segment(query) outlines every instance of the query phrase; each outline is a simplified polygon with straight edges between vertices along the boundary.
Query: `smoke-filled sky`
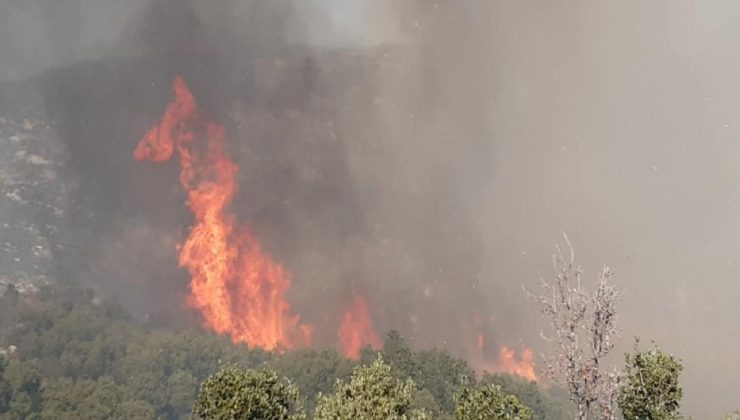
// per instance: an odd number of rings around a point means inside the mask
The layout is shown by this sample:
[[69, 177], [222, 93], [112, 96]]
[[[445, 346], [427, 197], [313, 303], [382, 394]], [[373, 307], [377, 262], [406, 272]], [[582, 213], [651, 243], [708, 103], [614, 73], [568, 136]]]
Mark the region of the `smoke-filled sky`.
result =
[[[320, 323], [329, 317], [306, 303], [339, 301], [357, 287], [372, 297], [379, 329], [402, 328], [420, 344], [467, 348], [457, 330], [470, 330], [473, 316], [494, 317], [492, 328], [499, 342], [542, 348], [538, 331], [545, 327], [534, 304], [526, 300], [521, 285], [535, 290], [540, 278], [551, 275], [549, 258], [563, 230], [569, 234], [588, 279], [594, 279], [602, 264], [611, 266], [624, 297], [619, 305], [622, 337], [616, 353], [629, 350], [636, 334], [683, 358], [686, 411], [697, 418], [714, 418], [740, 407], [740, 326], [740, 285], [740, 118], [740, 4], [727, 1], [590, 2], [384, 1], [237, 2], [133, 1], [70, 0], [54, 2], [23, 0], [0, 4], [0, 79], [17, 81], [84, 60], [109, 60], [186, 51], [215, 52], [220, 61], [193, 66], [194, 91], [208, 103], [219, 104], [214, 81], [238, 78], [254, 51], [307, 43], [320, 68], [316, 89], [323, 94], [297, 106], [295, 89], [266, 106], [251, 94], [233, 98], [212, 113], [223, 120], [243, 155], [240, 215], [255, 226], [295, 277], [297, 308]], [[136, 164], [127, 160], [143, 128], [160, 116], [174, 63], [161, 57], [162, 76], [153, 71], [140, 78], [164, 96], [141, 106], [127, 102], [126, 121], [101, 118], [90, 135], [110, 134], [113, 146], [98, 145], [81, 153], [71, 138], [94, 123], [87, 122], [64, 134], [83, 190], [129, 209], [108, 213], [112, 224], [98, 234], [111, 242], [95, 259], [123, 263], [89, 264], [87, 275], [103, 276], [113, 267], [134, 277], [157, 265], [132, 267], [131, 250], [143, 242], [174, 265], [173, 246], [181, 232], [170, 228], [167, 214], [151, 215], [144, 210], [181, 203], [175, 178], [153, 168], [138, 178], [131, 173]], [[379, 45], [391, 46], [369, 70], [359, 65], [350, 81], [333, 80], [326, 56], [335, 50], [361, 49]], [[58, 86], [44, 85], [47, 107], [66, 97]], [[115, 168], [89, 163], [97, 158], [120, 162]], [[92, 87], [122, 77], [87, 78]], [[125, 92], [122, 100], [141, 101], [147, 95]], [[341, 107], [323, 104], [323, 97], [340, 98]], [[169, 187], [173, 198], [150, 202]], [[141, 188], [141, 177], [163, 176]], [[285, 80], [267, 78], [272, 90]]]

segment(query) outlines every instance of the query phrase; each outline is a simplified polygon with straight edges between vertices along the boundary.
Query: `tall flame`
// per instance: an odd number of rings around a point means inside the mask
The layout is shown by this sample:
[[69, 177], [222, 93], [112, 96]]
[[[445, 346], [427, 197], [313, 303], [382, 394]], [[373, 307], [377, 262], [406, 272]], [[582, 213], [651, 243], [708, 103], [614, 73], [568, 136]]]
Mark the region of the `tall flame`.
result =
[[228, 334], [235, 341], [266, 349], [288, 348], [310, 343], [311, 327], [300, 323], [299, 316], [290, 314], [290, 307], [285, 296], [291, 285], [290, 275], [265, 252], [247, 229], [237, 225], [230, 206], [237, 189], [235, 177], [239, 169], [225, 151], [225, 134], [222, 126], [206, 121], [199, 115], [195, 99], [182, 78], [178, 76], [173, 82], [174, 100], [167, 106], [161, 122], [149, 130], [141, 140], [134, 152], [135, 159], [161, 162], [169, 160], [176, 151], [180, 157], [180, 183], [187, 193], [187, 205], [194, 215], [194, 223], [185, 242], [179, 248], [179, 265], [187, 269], [191, 276], [189, 303], [202, 314], [205, 325], [222, 334]]
[[352, 305], [345, 310], [338, 333], [343, 352], [346, 357], [354, 359], [359, 359], [361, 348], [366, 345], [370, 345], [373, 349], [377, 350], [381, 347], [382, 343], [375, 332], [372, 321], [370, 317], [367, 303], [363, 296], [359, 295], [355, 297]]

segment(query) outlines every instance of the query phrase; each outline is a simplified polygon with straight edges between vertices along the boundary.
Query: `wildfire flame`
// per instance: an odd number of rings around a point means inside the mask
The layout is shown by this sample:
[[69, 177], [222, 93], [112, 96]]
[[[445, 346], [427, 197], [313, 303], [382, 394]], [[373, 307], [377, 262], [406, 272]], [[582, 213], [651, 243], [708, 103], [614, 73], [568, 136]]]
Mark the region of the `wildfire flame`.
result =
[[359, 359], [361, 348], [366, 345], [370, 345], [374, 350], [381, 348], [382, 342], [375, 333], [372, 321], [370, 317], [367, 303], [363, 296], [357, 295], [354, 300], [353, 303], [344, 313], [338, 334], [343, 352], [346, 357], [354, 359]]
[[532, 350], [526, 348], [522, 350], [519, 359], [516, 355], [516, 351], [506, 346], [500, 346], [497, 361], [493, 362], [486, 360], [486, 356], [484, 352], [484, 334], [479, 332], [477, 338], [477, 343], [479, 355], [485, 370], [490, 369], [493, 371], [517, 375], [531, 381], [538, 380], [534, 364], [534, 354]]
[[517, 359], [515, 351], [505, 346], [502, 346], [499, 351], [498, 370], [502, 372], [518, 375], [531, 381], [535, 381], [538, 379], [534, 367], [534, 357], [533, 352], [529, 349], [523, 349], [518, 360]]
[[[184, 79], [178, 76], [173, 83], [174, 98], [167, 106], [161, 121], [145, 134], [134, 151], [134, 157], [141, 161], [165, 162], [177, 153], [180, 159], [180, 184], [187, 193], [186, 203], [195, 218], [185, 242], [179, 245], [179, 265], [189, 271], [191, 277], [189, 303], [202, 314], [205, 326], [221, 334], [227, 334], [235, 341], [270, 350], [291, 348], [310, 344], [312, 328], [300, 322], [300, 315], [292, 315], [286, 295], [292, 284], [289, 273], [262, 250], [260, 243], [245, 227], [239, 226], [230, 208], [237, 189], [235, 177], [240, 167], [227, 155], [225, 131], [222, 126], [206, 120], [199, 114], [196, 102]], [[345, 357], [357, 359], [363, 346], [368, 345], [377, 350], [383, 344], [374, 329], [367, 302], [363, 296], [357, 295], [343, 315], [338, 336]], [[496, 371], [514, 374], [536, 381], [532, 350], [524, 349], [518, 359], [514, 350], [503, 345], [498, 352], [498, 360], [485, 362]], [[476, 336], [479, 353], [484, 362], [484, 334]]]
[[235, 341], [266, 349], [281, 349], [310, 344], [311, 327], [300, 323], [299, 315], [292, 315], [285, 295], [291, 284], [290, 274], [261, 249], [260, 244], [245, 227], [239, 227], [229, 207], [237, 190], [235, 178], [239, 168], [230, 158], [225, 149], [226, 138], [223, 126], [204, 120], [199, 114], [195, 100], [182, 77], [177, 76], [173, 82], [174, 99], [169, 103], [159, 124], [151, 128], [140, 141], [134, 153], [135, 159], [159, 162], [168, 161], [176, 151], [180, 158], [180, 183], [187, 193], [187, 205], [194, 215], [194, 222], [184, 243], [179, 246], [179, 265], [187, 269], [191, 275], [189, 304], [202, 314], [206, 326], [221, 334], [227, 334]]

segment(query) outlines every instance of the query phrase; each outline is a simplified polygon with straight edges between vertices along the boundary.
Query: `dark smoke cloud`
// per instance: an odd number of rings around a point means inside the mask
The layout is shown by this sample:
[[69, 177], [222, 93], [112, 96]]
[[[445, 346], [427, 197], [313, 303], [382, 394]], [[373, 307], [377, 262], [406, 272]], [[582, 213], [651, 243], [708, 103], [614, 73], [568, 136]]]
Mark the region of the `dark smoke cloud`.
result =
[[[630, 349], [632, 334], [654, 339], [684, 359], [687, 412], [698, 417], [716, 417], [735, 408], [734, 391], [740, 383], [735, 301], [740, 207], [736, 198], [738, 106], [737, 6], [723, 2], [591, 3], [545, 3], [458, 1], [160, 1], [24, 0], [0, 5], [0, 109], [4, 115], [30, 109], [54, 121], [69, 156], [66, 175], [73, 198], [66, 212], [71, 244], [58, 257], [61, 277], [77, 277], [120, 299], [138, 313], [178, 311], [188, 278], [175, 268], [174, 243], [182, 239], [189, 219], [177, 181], [177, 167], [135, 163], [130, 155], [140, 135], [162, 112], [174, 73], [184, 74], [205, 111], [228, 127], [232, 152], [241, 166], [237, 214], [255, 230], [272, 254], [295, 274], [291, 299], [308, 322], [331, 326], [353, 293], [367, 294], [379, 329], [399, 328], [418, 346], [443, 346], [466, 356], [475, 344], [476, 319], [482, 319], [494, 344], [538, 346], [542, 323], [533, 304], [526, 301], [520, 287], [536, 288], [540, 277], [550, 275], [549, 256], [562, 228], [569, 233], [589, 279], [605, 262], [613, 266], [625, 296], [620, 306], [624, 336], [619, 351]], [[333, 344], [335, 331], [327, 327], [317, 338], [320, 344]]]

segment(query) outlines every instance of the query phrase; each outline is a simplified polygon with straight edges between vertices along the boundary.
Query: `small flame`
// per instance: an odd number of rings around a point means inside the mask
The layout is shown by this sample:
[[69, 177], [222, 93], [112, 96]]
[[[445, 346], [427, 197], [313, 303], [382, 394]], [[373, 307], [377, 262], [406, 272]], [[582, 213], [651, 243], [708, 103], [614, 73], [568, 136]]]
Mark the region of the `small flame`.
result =
[[477, 364], [480, 370], [488, 370], [494, 372], [501, 372], [516, 375], [532, 381], [537, 381], [538, 379], [535, 368], [533, 351], [527, 348], [522, 349], [519, 359], [517, 358], [516, 351], [507, 346], [500, 346], [497, 359], [494, 361], [491, 356], [487, 355], [485, 351], [485, 335], [480, 331], [477, 336], [477, 349], [478, 351]]
[[225, 130], [219, 125], [205, 121], [199, 116], [196, 103], [184, 80], [178, 76], [173, 83], [174, 99], [167, 107], [160, 123], [149, 130], [141, 140], [134, 152], [135, 159], [159, 162], [168, 161], [176, 150], [180, 157], [180, 183], [187, 193], [187, 205], [194, 215], [194, 223], [185, 242], [179, 248], [179, 265], [188, 269], [191, 276], [189, 304], [201, 312], [206, 326], [221, 334], [227, 334], [235, 341], [266, 349], [287, 348], [310, 343], [311, 327], [300, 323], [299, 316], [290, 314], [290, 307], [285, 296], [291, 285], [290, 275], [263, 250], [258, 242], [246, 228], [238, 226], [229, 208], [237, 189], [235, 178], [239, 168], [225, 152]]
[[517, 361], [516, 352], [508, 347], [502, 346], [499, 352], [498, 369], [499, 371], [520, 376], [531, 381], [537, 381], [537, 376], [535, 372], [533, 352], [529, 349], [522, 350], [520, 357]]
[[370, 345], [374, 350], [381, 348], [382, 342], [375, 333], [372, 321], [370, 317], [367, 303], [363, 296], [357, 295], [352, 304], [344, 313], [338, 334], [344, 355], [349, 358], [358, 359], [360, 355], [361, 348], [366, 345]]

